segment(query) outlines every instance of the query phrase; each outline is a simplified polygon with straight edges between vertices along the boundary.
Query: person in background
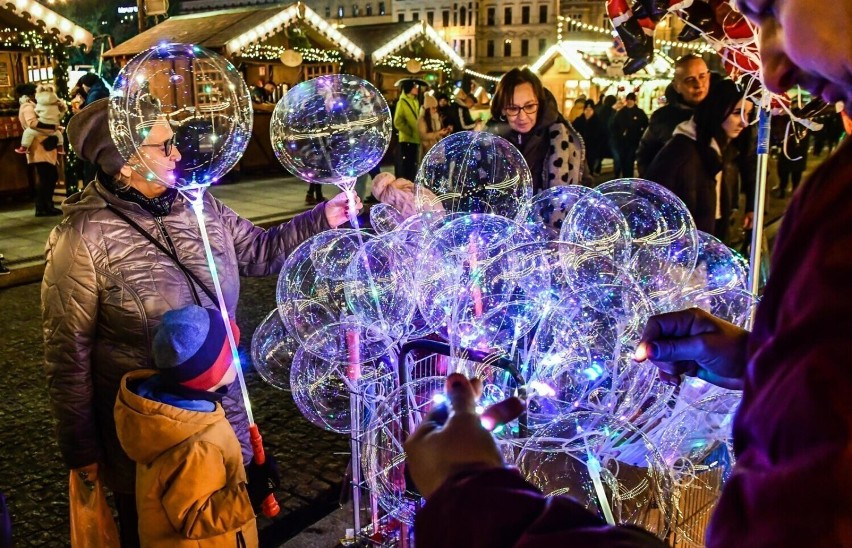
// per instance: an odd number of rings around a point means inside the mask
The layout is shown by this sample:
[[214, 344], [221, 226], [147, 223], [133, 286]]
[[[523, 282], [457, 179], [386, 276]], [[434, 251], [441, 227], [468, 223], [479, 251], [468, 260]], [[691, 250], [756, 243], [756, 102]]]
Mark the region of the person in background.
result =
[[418, 100], [419, 92], [419, 85], [413, 80], [404, 80], [401, 85], [402, 93], [394, 114], [394, 127], [398, 130], [400, 151], [397, 161], [396, 176], [414, 181], [419, 163], [419, 150], [420, 140], [417, 121], [420, 110], [420, 105]]
[[70, 98], [71, 98], [69, 102], [70, 104], [72, 114], [76, 114], [82, 108], [85, 103], [86, 99], [86, 93], [82, 86], [78, 84], [78, 85], [73, 88], [69, 94]]
[[96, 73], [86, 73], [78, 79], [77, 85], [82, 87], [85, 94], [85, 100], [84, 107], [100, 99], [109, 97], [109, 91], [102, 79]]
[[709, 92], [713, 75], [702, 57], [695, 54], [687, 54], [675, 60], [673, 81], [665, 88], [666, 104], [652, 113], [647, 128], [641, 138], [636, 154], [638, 176], [642, 178], [655, 157], [672, 136], [676, 127], [692, 117], [694, 108], [706, 97]]
[[0, 275], [6, 275], [10, 274], [10, 270], [8, 268], [5, 263], [5, 259], [4, 255], [0, 252]]
[[[852, 139], [848, 139], [807, 178], [788, 206], [773, 250], [771, 272], [750, 333], [696, 308], [651, 317], [646, 326], [634, 358], [640, 361], [651, 359], [666, 382], [677, 384], [686, 375], [743, 393], [733, 424], [733, 447], [738, 459], [710, 518], [704, 541], [709, 548], [743, 546], [787, 548], [848, 546], [852, 537], [852, 415], [849, 358], [852, 353], [852, 223]], [[406, 455], [415, 483], [429, 495], [414, 529], [445, 536], [447, 547], [461, 535], [498, 534], [500, 546], [514, 546], [528, 531], [550, 532], [575, 525], [569, 509], [557, 509], [558, 498], [529, 493], [534, 489], [495, 459], [494, 441], [467, 412], [464, 421], [451, 418], [444, 429], [427, 420], [420, 436], [406, 445]], [[852, 106], [852, 84], [847, 67], [852, 44], [852, 13], [830, 2], [738, 0], [738, 7], [759, 29], [764, 82], [770, 91], [781, 94], [797, 83], [831, 104], [841, 100]], [[591, 535], [606, 529], [594, 526], [583, 531]], [[421, 485], [425, 473], [431, 480]]]
[[585, 163], [585, 154], [582, 137], [560, 113], [554, 95], [542, 86], [540, 79], [528, 68], [515, 69], [506, 73], [499, 82], [492, 101], [490, 119], [485, 129], [506, 139], [518, 149], [526, 160], [532, 175], [534, 193], [558, 185], [584, 184], [591, 187], [592, 179]]
[[452, 121], [452, 116], [449, 98], [446, 93], [440, 93], [435, 96], [438, 103], [438, 110], [441, 120], [442, 127], [448, 127], [451, 133], [454, 131], [454, 127], [451, 125]]
[[[26, 153], [27, 163], [34, 166], [36, 173], [35, 196], [35, 217], [56, 216], [63, 214], [60, 210], [54, 206], [53, 199], [55, 188], [59, 178], [58, 165], [58, 152], [56, 146], [50, 147], [44, 142], [50, 137], [46, 135], [36, 135]], [[36, 86], [31, 83], [17, 85], [15, 92], [20, 104], [19, 113], [19, 121], [23, 129], [36, 127], [38, 123], [38, 118], [35, 112], [35, 104], [32, 99], [36, 92]]]
[[[98, 166], [97, 180], [63, 202], [64, 219], [50, 234], [45, 250], [46, 264], [41, 289], [45, 371], [61, 457], [68, 469], [102, 477], [115, 496], [123, 547], [133, 547], [139, 544], [135, 496], [135, 465], [123, 451], [116, 435], [113, 410], [121, 379], [127, 372], [153, 367], [150, 340], [166, 312], [193, 303], [206, 308], [219, 308], [196, 217], [188, 199], [159, 181], [169, 180], [180, 157], [169, 122], [155, 113], [146, 115], [155, 120], [142, 142], [155, 177], [153, 181], [133, 170], [117, 149], [111, 137], [108, 122], [109, 101], [102, 98], [71, 117], [67, 130], [69, 142], [80, 158]], [[278, 273], [290, 252], [309, 237], [348, 221], [348, 201], [343, 193], [281, 225], [264, 230], [242, 218], [207, 192], [204, 196], [204, 210], [210, 242], [229, 316], [234, 319], [240, 291], [240, 276], [267, 276]], [[242, 445], [244, 464], [252, 458], [247, 419], [239, 387], [232, 384], [223, 400], [224, 411]]]
[[580, 134], [583, 138], [585, 147], [587, 163], [592, 173], [600, 173], [602, 160], [608, 136], [601, 120], [595, 112], [595, 105], [593, 100], [585, 100], [583, 113], [572, 122], [574, 127]]
[[648, 118], [644, 111], [636, 105], [636, 94], [632, 92], [626, 95], [624, 107], [617, 111], [612, 124], [612, 136], [618, 149], [619, 161], [619, 171], [614, 174], [615, 178], [622, 177], [631, 178], [634, 174], [634, 167], [636, 152], [643, 134], [648, 126]]
[[[264, 480], [252, 481], [255, 469], [262, 467], [275, 468], [274, 461], [268, 460], [261, 466], [253, 462], [244, 470], [240, 443], [227, 420], [221, 401], [237, 375], [222, 315], [219, 310], [190, 305], [165, 313], [153, 339], [152, 352], [155, 369], [128, 372], [122, 379], [114, 410], [117, 435], [123, 449], [136, 463], [136, 505], [138, 510], [140, 539], [142, 546], [259, 546], [255, 513], [272, 491]], [[233, 324], [235, 339], [239, 343], [239, 329]]]
[[[612, 95], [607, 95], [598, 106], [597, 114], [600, 119], [606, 133], [605, 149], [602, 158], [612, 158], [613, 162], [613, 168], [615, 173], [620, 172], [620, 164], [616, 144], [612, 134], [612, 125], [616, 112], [614, 106], [618, 99]], [[602, 168], [600, 165], [597, 174], [600, 174]]]
[[658, 183], [675, 193], [685, 203], [693, 217], [697, 228], [725, 242], [734, 198], [730, 183], [724, 179], [725, 165], [733, 163], [736, 148], [728, 146], [748, 125], [753, 104], [743, 98], [740, 89], [729, 79], [715, 83], [706, 98], [695, 107], [692, 118], [678, 125], [672, 138], [657, 155], [645, 174], [648, 179]]
[[453, 128], [453, 132], [468, 131], [479, 131], [481, 128], [481, 122], [473, 118], [471, 114], [471, 109], [475, 104], [475, 99], [471, 96], [465, 94], [459, 90], [454, 103], [451, 107], [451, 117], [449, 126]]
[[781, 200], [785, 198], [787, 188], [792, 181], [792, 193], [797, 190], [807, 165], [810, 137], [809, 131], [805, 128], [791, 126], [791, 130], [787, 131], [789, 117], [773, 117], [772, 124], [776, 121], [784, 127], [785, 140], [780, 145], [780, 150], [777, 160], [777, 167], [779, 182], [777, 197]]
[[576, 99], [570, 109], [566, 118], [572, 122], [578, 118], [582, 115], [585, 109], [585, 105], [587, 98], [585, 94], [580, 94]]
[[438, 141], [450, 133], [450, 128], [442, 126], [441, 118], [438, 109], [438, 103], [435, 97], [431, 95], [425, 95], [423, 107], [418, 118], [418, 130], [421, 142], [422, 152], [424, 156]]

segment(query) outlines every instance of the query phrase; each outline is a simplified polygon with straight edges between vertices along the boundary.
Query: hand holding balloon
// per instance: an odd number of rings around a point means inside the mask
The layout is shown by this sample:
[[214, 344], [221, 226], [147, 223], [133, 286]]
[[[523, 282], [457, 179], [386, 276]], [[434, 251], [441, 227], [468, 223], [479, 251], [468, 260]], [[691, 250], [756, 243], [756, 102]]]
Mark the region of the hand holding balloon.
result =
[[[341, 192], [325, 203], [325, 214], [327, 222], [331, 228], [335, 228], [350, 220], [349, 213], [350, 203], [346, 192]], [[354, 198], [354, 205], [356, 213], [362, 209], [362, 203], [357, 194], [353, 194]]]
[[679, 383], [681, 375], [694, 376], [721, 387], [731, 389], [742, 389], [746, 365], [746, 347], [749, 333], [702, 310], [694, 308], [686, 310], [653, 316], [649, 319], [634, 355], [635, 360], [641, 362], [649, 359], [660, 369], [659, 373], [662, 380], [673, 384]]

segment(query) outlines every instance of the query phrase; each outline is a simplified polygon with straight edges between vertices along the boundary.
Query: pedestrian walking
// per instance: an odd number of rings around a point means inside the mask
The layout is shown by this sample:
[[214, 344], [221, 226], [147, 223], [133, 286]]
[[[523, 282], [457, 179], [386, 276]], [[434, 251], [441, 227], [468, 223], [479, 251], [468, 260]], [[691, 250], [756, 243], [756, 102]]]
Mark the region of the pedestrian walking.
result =
[[790, 117], [779, 117], [773, 119], [773, 124], [777, 118], [779, 124], [785, 128], [785, 138], [781, 145], [777, 160], [777, 167], [779, 182], [777, 197], [781, 200], [785, 198], [787, 188], [792, 181], [792, 192], [796, 191], [800, 183], [807, 164], [810, 141], [809, 131], [805, 128], [798, 128], [788, 124]]
[[606, 147], [607, 133], [601, 120], [595, 112], [595, 105], [593, 100], [586, 100], [584, 106], [583, 113], [573, 121], [574, 128], [579, 132], [583, 139], [585, 147], [587, 163], [592, 173], [599, 173], [601, 169], [601, 162]]
[[[40, 134], [35, 136], [26, 153], [27, 163], [34, 166], [36, 173], [35, 196], [35, 216], [40, 217], [61, 215], [62, 211], [54, 206], [53, 197], [56, 186], [59, 179], [58, 165], [58, 147], [59, 141], [53, 136]], [[17, 85], [15, 92], [20, 103], [19, 114], [20, 125], [25, 129], [38, 126], [38, 117], [35, 111], [35, 103], [32, 99], [36, 92], [36, 86], [31, 83]], [[31, 99], [21, 100], [26, 97]]]
[[[606, 134], [606, 138], [605, 147], [602, 158], [612, 158], [613, 162], [613, 169], [614, 173], [620, 173], [620, 163], [615, 139], [613, 138], [612, 125], [616, 112], [614, 107], [617, 101], [616, 97], [612, 95], [606, 95], [599, 107], [597, 114], [600, 119]], [[600, 174], [602, 169], [600, 166], [596, 174]]]
[[636, 94], [632, 92], [627, 94], [624, 105], [615, 115], [612, 125], [612, 135], [618, 149], [619, 161], [619, 171], [614, 174], [615, 178], [622, 177], [631, 178], [634, 174], [634, 166], [636, 153], [640, 140], [648, 125], [648, 118], [644, 111], [636, 104]]
[[399, 136], [399, 153], [397, 159], [396, 176], [408, 179], [413, 181], [416, 175], [419, 164], [419, 157], [420, 139], [417, 121], [420, 109], [418, 98], [420, 89], [416, 81], [410, 79], [401, 81], [402, 93], [396, 108], [393, 120]]
[[423, 156], [441, 139], [450, 133], [450, 129], [442, 125], [440, 114], [438, 110], [438, 103], [434, 96], [427, 94], [424, 98], [424, 103], [418, 121], [418, 128]]

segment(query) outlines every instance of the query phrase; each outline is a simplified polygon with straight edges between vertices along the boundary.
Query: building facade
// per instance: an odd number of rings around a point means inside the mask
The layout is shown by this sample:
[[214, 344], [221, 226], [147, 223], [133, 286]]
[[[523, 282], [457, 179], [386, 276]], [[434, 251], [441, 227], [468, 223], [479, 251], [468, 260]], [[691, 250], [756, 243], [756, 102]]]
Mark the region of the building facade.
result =
[[498, 75], [504, 73], [512, 68], [530, 64], [556, 42], [558, 0], [482, 0], [480, 4], [475, 67], [479, 72]]

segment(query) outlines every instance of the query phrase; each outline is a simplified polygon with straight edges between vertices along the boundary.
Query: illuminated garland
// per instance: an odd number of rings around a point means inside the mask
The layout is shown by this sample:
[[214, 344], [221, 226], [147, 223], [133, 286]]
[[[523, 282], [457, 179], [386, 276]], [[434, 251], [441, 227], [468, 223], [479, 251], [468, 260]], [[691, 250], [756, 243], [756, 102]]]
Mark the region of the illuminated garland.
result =
[[[557, 39], [561, 42], [563, 33], [564, 23], [567, 23], [574, 30], [588, 31], [606, 35], [612, 38], [614, 31], [579, 21], [567, 16], [559, 16], [557, 32]], [[683, 48], [703, 52], [712, 52], [714, 50], [706, 45], [703, 41], [699, 43], [674, 42], [669, 40], [655, 39], [656, 43], [666, 46]]]
[[421, 70], [426, 71], [443, 72], [446, 76], [451, 76], [453, 70], [451, 65], [447, 62], [439, 59], [414, 57], [414, 58], [392, 55], [387, 55], [381, 61], [380, 66], [384, 66], [392, 68], [405, 69], [408, 62], [413, 59], [421, 63]]
[[[275, 46], [256, 44], [252, 44], [239, 50], [238, 56], [249, 59], [265, 61], [276, 61], [280, 59], [282, 53], [289, 48], [281, 46]], [[303, 62], [308, 63], [342, 63], [342, 54], [336, 50], [327, 50], [315, 48], [297, 48], [291, 48], [298, 52], [302, 55]]]
[[499, 82], [503, 76], [492, 76], [488, 75], [466, 68], [464, 72], [475, 78], [489, 81], [494, 82]]
[[53, 50], [54, 46], [52, 42], [46, 40], [36, 30], [26, 31], [22, 31], [16, 28], [7, 28], [0, 29], [0, 47], [30, 50], [37, 50], [46, 52]]

